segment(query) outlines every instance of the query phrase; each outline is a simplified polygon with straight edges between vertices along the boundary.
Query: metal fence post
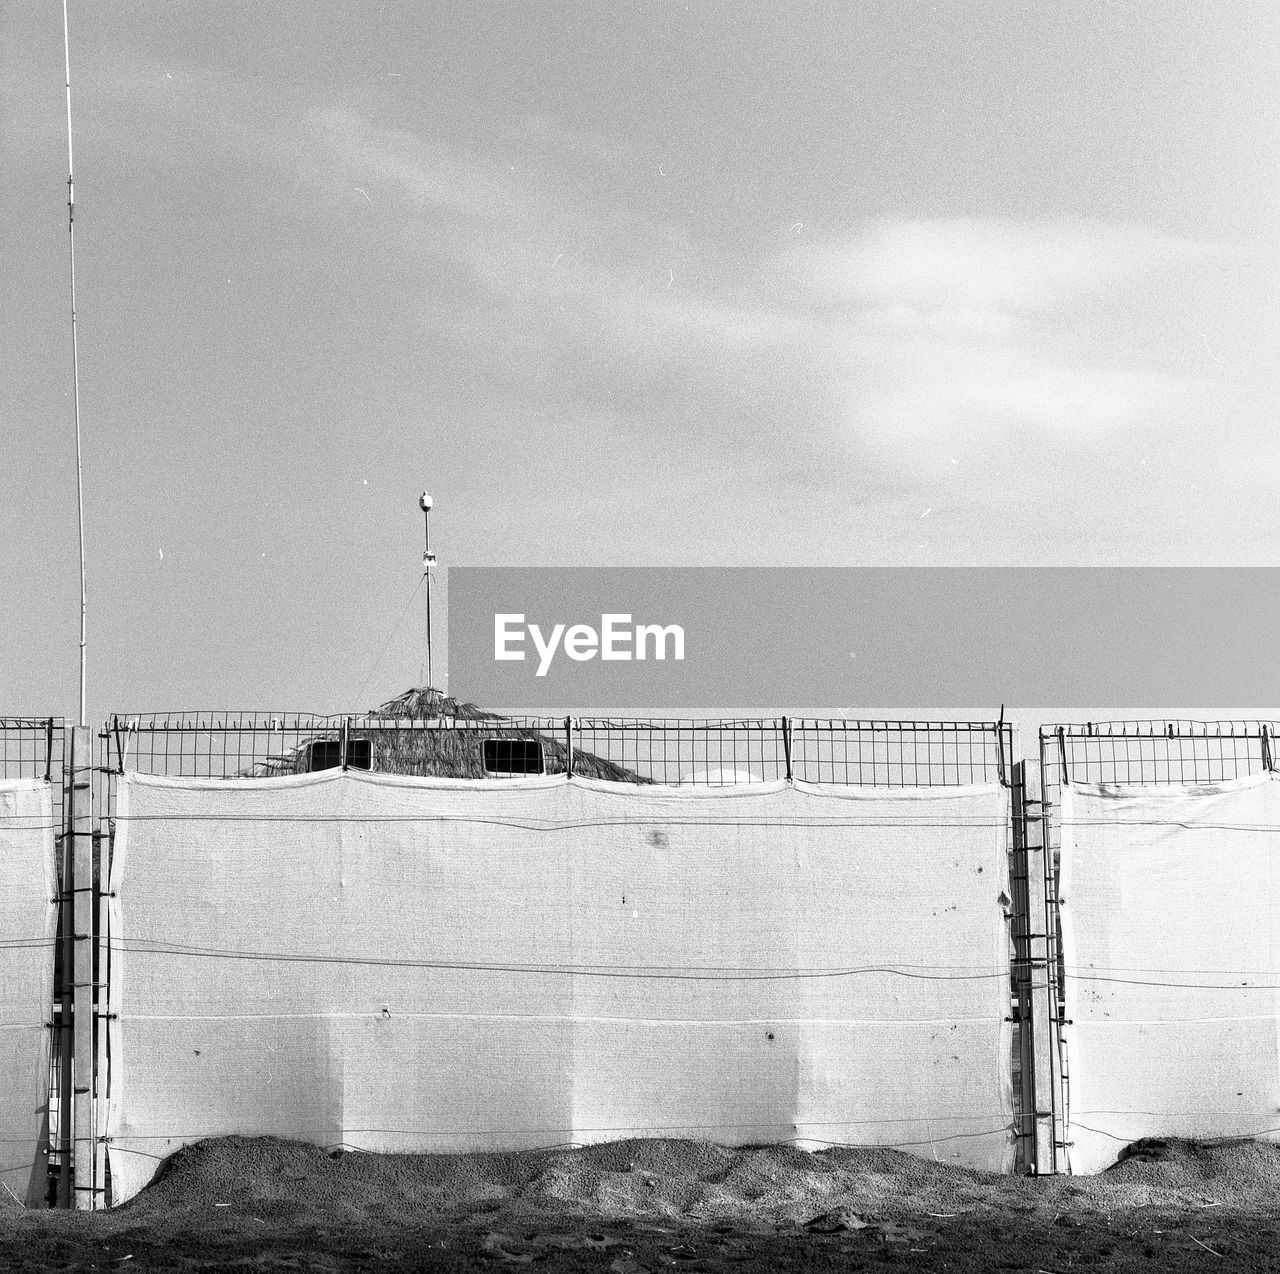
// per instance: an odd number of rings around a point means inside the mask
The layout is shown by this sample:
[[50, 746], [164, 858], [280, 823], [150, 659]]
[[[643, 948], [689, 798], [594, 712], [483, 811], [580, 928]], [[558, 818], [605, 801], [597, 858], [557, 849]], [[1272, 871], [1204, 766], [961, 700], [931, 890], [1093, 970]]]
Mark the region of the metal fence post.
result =
[[57, 1203], [60, 1208], [71, 1208], [74, 1202], [72, 1169], [73, 1087], [73, 1024], [75, 956], [73, 904], [75, 897], [75, 864], [71, 793], [74, 779], [74, 764], [70, 740], [63, 734], [60, 855], [60, 889], [58, 899], [61, 962], [59, 996], [58, 1139], [59, 1166]]
[[125, 747], [115, 738], [119, 760], [119, 771], [112, 771], [112, 735], [105, 727], [98, 735], [97, 802], [93, 812], [95, 826], [96, 884], [95, 974], [97, 1011], [95, 1015], [95, 1088], [94, 1165], [96, 1206], [105, 1209], [111, 1204], [107, 1170], [107, 1118], [110, 1089], [109, 1056], [109, 1035], [112, 1007], [110, 996], [111, 869], [114, 829], [114, 821], [110, 816], [114, 809], [113, 786], [124, 770]]
[[68, 774], [70, 781], [67, 834], [70, 841], [71, 874], [68, 886], [73, 903], [63, 916], [71, 921], [71, 965], [63, 971], [72, 989], [72, 1091], [71, 1132], [74, 1181], [74, 1208], [87, 1211], [97, 1206], [95, 1170], [94, 1073], [95, 1053], [94, 1044], [95, 986], [93, 950], [95, 887], [92, 823], [92, 786], [93, 754], [90, 730], [81, 726], [72, 729]]
[[1055, 993], [1050, 965], [1049, 926], [1054, 923], [1044, 873], [1048, 850], [1045, 832], [1043, 791], [1038, 770], [1024, 761], [1014, 762], [1011, 775], [1014, 828], [1012, 887], [1014, 918], [1016, 1016], [1019, 1024], [1020, 1089], [1022, 1110], [1021, 1133], [1025, 1169], [1040, 1176], [1057, 1172], [1055, 1116], [1056, 1109], [1053, 1052], [1057, 1047], [1057, 1024], [1050, 999]]
[[[1010, 786], [1010, 778], [1006, 768], [1005, 747], [1006, 732], [1004, 722], [1004, 705], [1002, 704], [1000, 710], [1000, 715], [994, 731], [996, 742], [997, 778], [1001, 786], [1006, 787]], [[1012, 745], [1010, 751], [1012, 761]]]
[[566, 776], [571, 778], [573, 774], [573, 755], [574, 751], [572, 726], [573, 722], [572, 716], [566, 716], [564, 720], [566, 743], [566, 760], [565, 764]]
[[[1028, 865], [1032, 881], [1036, 880], [1036, 855], [1039, 859], [1039, 887], [1032, 914], [1037, 928], [1043, 928], [1043, 980], [1036, 981], [1037, 1006], [1041, 1010], [1036, 1055], [1037, 1079], [1037, 1153], [1041, 1163], [1040, 1172], [1069, 1171], [1066, 1112], [1065, 1061], [1059, 998], [1059, 985], [1061, 952], [1056, 874], [1057, 838], [1062, 833], [1053, 820], [1059, 818], [1062, 787], [1070, 781], [1064, 728], [1060, 727], [1040, 731], [1040, 760], [1038, 778], [1040, 793], [1039, 847]], [[1058, 756], [1053, 759], [1051, 743], [1057, 747]]]
[[793, 781], [792, 737], [791, 718], [784, 715], [781, 719], [782, 738], [784, 751], [785, 769], [785, 777], [788, 782]]

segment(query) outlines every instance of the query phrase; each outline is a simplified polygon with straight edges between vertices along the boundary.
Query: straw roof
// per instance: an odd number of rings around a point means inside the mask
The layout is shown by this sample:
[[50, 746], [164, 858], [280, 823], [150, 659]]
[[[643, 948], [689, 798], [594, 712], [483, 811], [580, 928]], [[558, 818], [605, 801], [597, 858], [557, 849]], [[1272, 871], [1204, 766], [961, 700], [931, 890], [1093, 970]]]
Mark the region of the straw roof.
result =
[[[362, 728], [359, 734], [372, 740], [374, 769], [388, 772], [474, 778], [485, 777], [481, 744], [485, 737], [540, 741], [547, 773], [564, 773], [567, 750], [566, 741], [531, 727], [503, 723], [507, 718], [445, 695], [431, 687], [411, 688], [371, 712], [369, 717], [408, 720], [428, 719], [448, 724], [441, 727], [421, 729], [398, 726], [392, 729]], [[611, 781], [644, 784], [652, 781], [597, 755], [575, 748], [573, 752], [573, 773]]]
[[[431, 687], [411, 688], [371, 711], [351, 737], [371, 741], [372, 770], [389, 773], [461, 778], [486, 778], [481, 742], [488, 738], [540, 741], [547, 774], [565, 773], [567, 750], [565, 739], [516, 723], [469, 702], [461, 702]], [[574, 747], [573, 773], [614, 782], [649, 784], [652, 780], [595, 754]], [[310, 743], [335, 739], [337, 732], [309, 738], [282, 758], [252, 767], [253, 776], [307, 772]], [[387, 720], [386, 728], [379, 728], [378, 719]]]
[[502, 720], [502, 716], [487, 711], [470, 702], [461, 702], [431, 687], [415, 688], [411, 687], [370, 712], [370, 716], [403, 719], [436, 719], [447, 718], [457, 720]]

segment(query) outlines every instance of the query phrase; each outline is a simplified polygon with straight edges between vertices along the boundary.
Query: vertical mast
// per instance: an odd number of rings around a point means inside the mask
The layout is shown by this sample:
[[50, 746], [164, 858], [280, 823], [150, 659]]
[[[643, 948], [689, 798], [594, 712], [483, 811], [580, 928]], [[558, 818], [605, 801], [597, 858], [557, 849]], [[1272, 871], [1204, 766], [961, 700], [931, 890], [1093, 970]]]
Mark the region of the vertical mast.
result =
[[74, 180], [68, 0], [63, 0], [67, 125], [69, 250], [70, 258], [70, 288], [73, 377], [80, 585], [79, 696], [79, 726], [87, 726], [86, 671], [87, 597], [86, 580], [83, 486], [76, 310], [74, 220]]
[[427, 667], [427, 688], [434, 688], [432, 677], [432, 625], [431, 602], [432, 579], [436, 557], [430, 549], [429, 530], [429, 516], [433, 503], [432, 497], [424, 490], [420, 495], [419, 505], [424, 515], [425, 545], [423, 560], [426, 585], [427, 620], [426, 641]]

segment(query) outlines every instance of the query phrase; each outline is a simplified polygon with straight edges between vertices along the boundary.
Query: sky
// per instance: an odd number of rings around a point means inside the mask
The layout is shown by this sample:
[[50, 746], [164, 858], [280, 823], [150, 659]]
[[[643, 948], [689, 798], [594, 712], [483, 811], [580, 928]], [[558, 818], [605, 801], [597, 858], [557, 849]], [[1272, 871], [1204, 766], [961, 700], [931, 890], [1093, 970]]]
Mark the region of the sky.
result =
[[[90, 721], [113, 711], [222, 708], [335, 712], [365, 708], [422, 679], [421, 490], [433, 492], [432, 545], [445, 565], [1272, 565], [1280, 556], [1278, 396], [1280, 381], [1280, 8], [1271, 3], [760, 3], [221, 2], [71, 1], [78, 311], [89, 599]], [[7, 301], [0, 316], [0, 714], [75, 714], [78, 585], [66, 217], [66, 129], [61, 6], [50, 0], [0, 0], [0, 237]]]

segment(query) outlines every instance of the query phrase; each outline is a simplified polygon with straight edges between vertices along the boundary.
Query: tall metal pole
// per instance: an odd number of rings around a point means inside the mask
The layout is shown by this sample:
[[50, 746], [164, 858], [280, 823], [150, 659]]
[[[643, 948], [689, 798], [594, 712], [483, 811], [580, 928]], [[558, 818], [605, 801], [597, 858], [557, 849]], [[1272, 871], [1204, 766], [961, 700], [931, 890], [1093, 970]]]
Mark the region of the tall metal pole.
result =
[[71, 324], [76, 462], [80, 581], [79, 701], [79, 726], [87, 726], [86, 676], [87, 610], [83, 489], [76, 309], [74, 218], [74, 185], [71, 84], [68, 0], [63, 0], [68, 162], [68, 191]]
[[73, 131], [68, 0], [63, 0], [68, 175], [67, 188], [71, 327], [80, 585], [79, 695], [78, 729], [73, 730], [67, 774], [67, 812], [63, 889], [73, 904], [61, 906], [64, 937], [63, 1051], [60, 1137], [63, 1163], [60, 1197], [78, 1208], [93, 1209], [99, 1201], [95, 1117], [96, 1088], [94, 1034], [96, 1006], [93, 952], [93, 911], [98, 898], [99, 881], [95, 878], [92, 829], [92, 743], [87, 726], [87, 603], [83, 479], [75, 273]]
[[429, 516], [433, 503], [432, 497], [424, 490], [420, 496], [419, 505], [424, 514], [425, 546], [423, 559], [426, 588], [427, 623], [426, 628], [427, 668], [427, 687], [434, 690], [432, 667], [432, 581], [435, 556], [430, 549], [429, 530]]

